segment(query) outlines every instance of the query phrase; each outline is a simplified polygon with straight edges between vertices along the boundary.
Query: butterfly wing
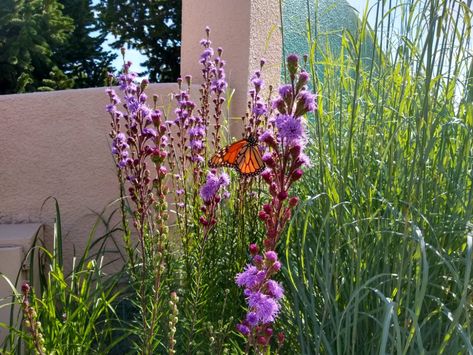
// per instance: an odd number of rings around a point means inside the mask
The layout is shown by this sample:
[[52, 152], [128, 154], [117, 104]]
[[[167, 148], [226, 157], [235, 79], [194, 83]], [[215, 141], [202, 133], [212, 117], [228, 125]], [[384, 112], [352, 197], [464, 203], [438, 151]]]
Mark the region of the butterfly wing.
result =
[[246, 176], [253, 176], [257, 175], [263, 171], [266, 166], [262, 160], [261, 154], [257, 145], [248, 145], [241, 151], [236, 163], [235, 167], [240, 174]]
[[242, 139], [222, 149], [218, 152], [210, 159], [209, 163], [209, 167], [214, 168], [225, 166], [230, 167], [236, 167], [235, 163], [238, 159], [242, 150], [244, 150], [248, 143], [246, 139]]

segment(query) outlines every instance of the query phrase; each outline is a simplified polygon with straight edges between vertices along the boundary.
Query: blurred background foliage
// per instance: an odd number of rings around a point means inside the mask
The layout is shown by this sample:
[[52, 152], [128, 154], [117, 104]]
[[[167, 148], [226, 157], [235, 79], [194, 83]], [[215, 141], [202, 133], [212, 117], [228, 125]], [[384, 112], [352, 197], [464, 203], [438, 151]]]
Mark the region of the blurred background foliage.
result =
[[104, 86], [107, 72], [114, 70], [112, 63], [116, 56], [109, 48], [115, 49], [124, 45], [138, 50], [148, 58], [142, 65], [152, 81], [176, 81], [179, 70], [180, 38], [181, 26], [181, 2], [176, 0], [170, 1], [153, 1], [151, 7], [148, 1], [111, 0], [107, 1], [76, 0], [4, 0], [0, 2], [0, 94]]

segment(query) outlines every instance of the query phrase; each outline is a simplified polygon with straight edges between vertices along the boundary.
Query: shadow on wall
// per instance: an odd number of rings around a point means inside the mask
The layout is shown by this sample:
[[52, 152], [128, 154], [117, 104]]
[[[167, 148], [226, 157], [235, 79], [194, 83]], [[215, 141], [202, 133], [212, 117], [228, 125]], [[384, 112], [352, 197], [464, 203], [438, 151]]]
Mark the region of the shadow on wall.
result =
[[[282, 0], [283, 24], [283, 39], [284, 55], [295, 53], [299, 55], [309, 54], [313, 48], [314, 41], [317, 49], [314, 53], [316, 62], [322, 62], [326, 58], [336, 58], [340, 55], [340, 51], [342, 46], [342, 39], [344, 32], [348, 32], [355, 38], [357, 37], [360, 20], [356, 11], [344, 0]], [[373, 45], [371, 41], [366, 41], [362, 49], [362, 56], [367, 57], [371, 57]], [[323, 65], [319, 63], [317, 66], [317, 74], [319, 79], [323, 80]], [[282, 74], [284, 78], [284, 69]]]

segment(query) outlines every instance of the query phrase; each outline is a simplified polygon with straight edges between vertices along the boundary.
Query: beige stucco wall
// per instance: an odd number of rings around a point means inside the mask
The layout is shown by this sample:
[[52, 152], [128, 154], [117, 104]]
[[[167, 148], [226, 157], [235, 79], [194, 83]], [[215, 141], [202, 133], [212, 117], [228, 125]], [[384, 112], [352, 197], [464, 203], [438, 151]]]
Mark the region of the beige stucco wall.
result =
[[[64, 245], [64, 253], [67, 264], [71, 262], [74, 246], [80, 251], [85, 245], [88, 234], [97, 218], [93, 212], [100, 212], [110, 203], [119, 197], [119, 192], [114, 164], [110, 152], [108, 133], [110, 128], [109, 114], [104, 111], [108, 100], [103, 88], [86, 89], [39, 93], [0, 96], [0, 223], [15, 223], [38, 222], [46, 224], [46, 239], [50, 241], [52, 231], [51, 227], [54, 219], [54, 206], [52, 201], [48, 202], [42, 210], [42, 205], [46, 198], [53, 196], [59, 201], [62, 216], [63, 230], [67, 235]], [[148, 89], [148, 94], [158, 93], [169, 110], [169, 93], [177, 91], [177, 84], [153, 84]], [[102, 227], [98, 233], [104, 232]]]
[[213, 48], [223, 47], [223, 57], [226, 62], [226, 74], [230, 89], [235, 90], [232, 100], [231, 116], [235, 118], [237, 125], [231, 132], [236, 134], [241, 129], [238, 125], [241, 116], [245, 114], [248, 99], [247, 94], [249, 87], [249, 77], [259, 68], [261, 58], [265, 58], [267, 62], [264, 68], [263, 73], [267, 89], [270, 84], [276, 87], [280, 81], [282, 50], [282, 41], [280, 27], [279, 0], [183, 0], [182, 17], [182, 43], [181, 74], [192, 74], [195, 83], [201, 76], [201, 70], [198, 59], [202, 51], [199, 41], [205, 37], [205, 27], [210, 26], [212, 44]]

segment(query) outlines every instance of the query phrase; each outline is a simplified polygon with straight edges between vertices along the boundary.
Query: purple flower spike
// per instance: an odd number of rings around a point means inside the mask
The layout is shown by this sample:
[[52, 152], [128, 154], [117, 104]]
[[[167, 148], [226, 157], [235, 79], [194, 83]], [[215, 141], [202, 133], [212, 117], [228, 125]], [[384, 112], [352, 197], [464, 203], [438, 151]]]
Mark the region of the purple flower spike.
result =
[[220, 177], [216, 175], [209, 171], [205, 184], [201, 188], [200, 195], [203, 200], [208, 203], [212, 201], [216, 196], [217, 198], [217, 193], [221, 187], [227, 186], [229, 182], [229, 177], [224, 172]]

